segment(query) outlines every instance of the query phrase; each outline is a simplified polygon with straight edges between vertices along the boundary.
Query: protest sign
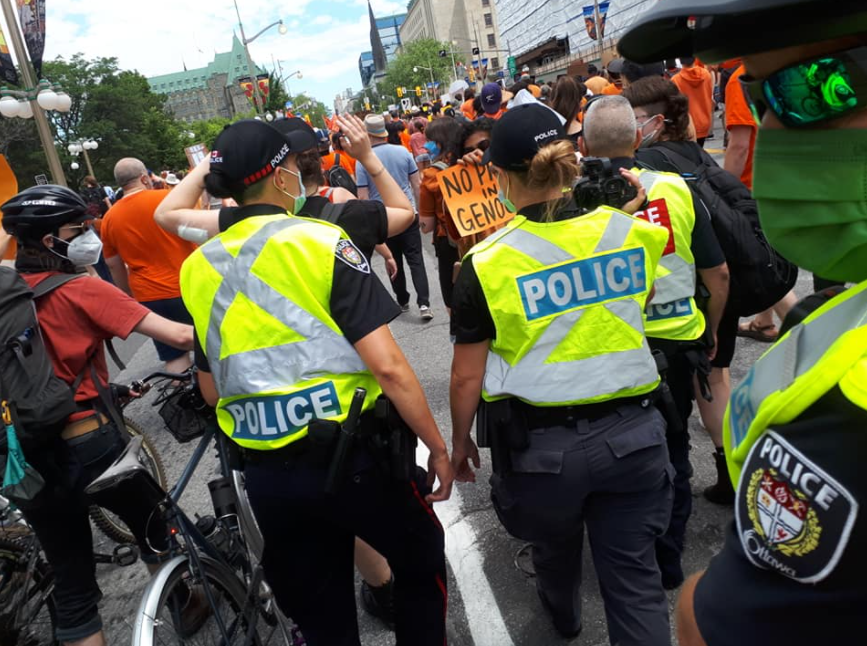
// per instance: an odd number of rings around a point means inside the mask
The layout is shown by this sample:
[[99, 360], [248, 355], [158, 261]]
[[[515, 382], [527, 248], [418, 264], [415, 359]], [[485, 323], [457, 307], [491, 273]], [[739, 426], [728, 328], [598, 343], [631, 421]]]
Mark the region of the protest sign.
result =
[[503, 225], [514, 217], [497, 198], [498, 190], [497, 180], [489, 166], [466, 165], [468, 166], [455, 165], [439, 173], [438, 180], [443, 196], [456, 228], [461, 237], [471, 236]]

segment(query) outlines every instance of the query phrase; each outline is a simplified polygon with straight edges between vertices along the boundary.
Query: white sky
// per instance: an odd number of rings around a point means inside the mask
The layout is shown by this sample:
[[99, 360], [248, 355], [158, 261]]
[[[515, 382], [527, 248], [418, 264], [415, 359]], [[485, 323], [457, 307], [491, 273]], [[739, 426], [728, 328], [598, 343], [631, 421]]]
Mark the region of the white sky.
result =
[[[134, 69], [148, 77], [182, 70], [184, 61], [189, 69], [205, 66], [212, 60], [215, 52], [230, 51], [233, 31], [239, 30], [232, 0], [152, 0], [146, 3], [127, 0], [46, 0], [46, 60], [82, 52], [86, 58], [117, 57], [121, 69]], [[291, 78], [288, 82], [291, 93], [306, 92], [331, 107], [336, 94], [349, 87], [359, 91], [358, 56], [369, 48], [369, 26], [366, 0], [297, 0], [281, 3], [264, 0], [237, 0], [246, 34], [250, 38], [268, 24], [282, 18], [290, 31], [282, 37], [274, 27], [250, 44], [251, 56], [256, 63], [271, 69], [273, 58], [280, 61], [284, 76], [300, 68], [303, 79]], [[407, 3], [393, 0], [372, 0], [375, 15], [382, 16], [404, 12]]]

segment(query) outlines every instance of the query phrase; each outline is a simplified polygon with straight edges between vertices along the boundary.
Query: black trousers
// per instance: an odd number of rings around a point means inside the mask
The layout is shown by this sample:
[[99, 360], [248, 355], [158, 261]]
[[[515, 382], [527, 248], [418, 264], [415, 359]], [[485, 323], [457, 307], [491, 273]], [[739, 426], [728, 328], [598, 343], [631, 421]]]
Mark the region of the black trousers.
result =
[[[109, 422], [100, 429], [67, 442], [59, 438], [47, 447], [28, 455], [28, 460], [47, 482], [39, 506], [34, 509], [23, 510], [24, 516], [34, 529], [55, 574], [56, 638], [60, 641], [78, 641], [101, 630], [102, 624], [97, 605], [102, 595], [96, 580], [91, 527], [88, 512], [91, 502], [84, 493], [84, 488], [111, 465], [125, 447], [127, 439]], [[166, 540], [165, 525], [158, 523], [148, 524], [152, 510], [142, 500], [136, 500], [134, 491], [130, 497], [109, 508], [118, 515], [136, 536], [143, 560], [153, 562], [157, 560], [145, 539], [146, 530], [150, 532], [151, 544], [164, 545]]]
[[[681, 559], [685, 544], [686, 527], [692, 511], [692, 494], [690, 481], [693, 471], [689, 458], [690, 444], [688, 425], [693, 406], [694, 393], [693, 380], [694, 370], [683, 354], [673, 351], [677, 344], [668, 341], [666, 354], [669, 362], [667, 380], [682, 426], [682, 431], [676, 432], [668, 428], [666, 437], [669, 459], [675, 471], [673, 483], [674, 491], [671, 517], [667, 530], [656, 542], [656, 555], [664, 581], [678, 581], [682, 576]], [[649, 339], [650, 348], [659, 347], [659, 340]]]
[[367, 458], [361, 449], [354, 468], [337, 493], [331, 496], [324, 492], [326, 469], [291, 463], [286, 467], [252, 464], [245, 468], [247, 491], [265, 541], [263, 567], [281, 609], [298, 624], [309, 646], [359, 646], [354, 585], [354, 540], [357, 535], [386, 557], [393, 571], [396, 615], [396, 643], [400, 646], [444, 646], [447, 597], [443, 531], [431, 507], [424, 500], [423, 482], [395, 483]]
[[668, 606], [654, 552], [654, 542], [667, 528], [671, 507], [671, 470], [665, 446], [664, 421], [653, 405], [647, 408], [627, 403], [605, 417], [592, 420], [578, 419], [567, 425], [530, 430], [528, 449], [511, 453], [512, 472], [491, 478], [493, 506], [509, 534], [532, 542], [537, 586], [562, 622], [577, 627], [581, 622], [581, 593], [583, 534], [586, 526], [593, 558], [603, 598], [610, 642], [622, 646], [670, 646]]
[[453, 246], [450, 242], [448, 237], [439, 237], [434, 239], [434, 246], [438, 263], [438, 272], [440, 287], [445, 306], [451, 308], [452, 295], [454, 287], [454, 264], [459, 261], [457, 247]]
[[410, 295], [407, 290], [406, 275], [403, 261], [405, 257], [410, 269], [413, 285], [417, 295], [417, 306], [429, 306], [429, 285], [424, 263], [423, 257], [421, 236], [417, 217], [412, 225], [402, 233], [387, 239], [387, 244], [395, 259], [398, 270], [392, 285], [397, 301], [401, 306], [409, 303]]

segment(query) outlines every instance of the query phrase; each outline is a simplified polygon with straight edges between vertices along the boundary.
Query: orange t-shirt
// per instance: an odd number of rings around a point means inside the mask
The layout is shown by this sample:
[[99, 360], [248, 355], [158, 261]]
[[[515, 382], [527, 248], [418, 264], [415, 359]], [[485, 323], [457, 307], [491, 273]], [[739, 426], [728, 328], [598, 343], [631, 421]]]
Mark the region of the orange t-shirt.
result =
[[125, 262], [129, 271], [129, 283], [132, 294], [140, 303], [180, 297], [179, 272], [184, 260], [196, 249], [196, 245], [169, 233], [157, 225], [153, 217], [156, 209], [168, 193], [168, 190], [144, 190], [122, 198], [105, 215], [101, 228], [101, 235], [106, 259], [118, 256]]
[[601, 93], [604, 95], [618, 95], [622, 94], [622, 89], [615, 84], [611, 83], [604, 87]]
[[335, 164], [335, 156], [339, 154], [339, 165], [354, 177], [356, 169], [356, 161], [346, 153], [342, 151], [336, 152], [338, 153], [332, 152], [321, 157], [321, 161], [323, 173], [326, 175], [326, 185], [327, 183], [327, 173]]
[[475, 111], [473, 107], [474, 99], [470, 99], [465, 101], [464, 101], [461, 107], [461, 111], [466, 118], [471, 121], [475, 120], [477, 116]]
[[689, 113], [692, 118], [696, 133], [696, 137], [700, 139], [706, 137], [710, 134], [713, 112], [713, 78], [709, 71], [702, 67], [692, 66], [694, 67], [683, 69], [671, 79], [683, 95], [687, 96], [689, 100]]
[[587, 79], [584, 83], [585, 85], [594, 95], [602, 93], [603, 89], [610, 84], [608, 80], [603, 77], [599, 76], [595, 76]]
[[410, 135], [405, 128], [399, 134], [402, 145], [410, 152], [412, 153], [412, 149], [410, 143]]
[[745, 73], [745, 69], [742, 64], [731, 76], [727, 85], [725, 94], [726, 118], [726, 128], [730, 130], [734, 126], [749, 126], [751, 129], [748, 156], [740, 180], [752, 191], [753, 157], [758, 127], [754, 116], [745, 96], [739, 79], [741, 75]]

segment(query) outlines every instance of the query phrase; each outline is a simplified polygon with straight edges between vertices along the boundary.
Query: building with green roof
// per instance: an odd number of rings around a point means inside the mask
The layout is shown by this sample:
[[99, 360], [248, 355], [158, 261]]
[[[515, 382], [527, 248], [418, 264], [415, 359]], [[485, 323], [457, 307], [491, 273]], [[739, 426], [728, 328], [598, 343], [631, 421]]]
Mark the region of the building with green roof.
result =
[[[181, 71], [153, 77], [147, 79], [152, 91], [166, 96], [166, 107], [177, 119], [188, 122], [211, 119], [217, 117], [232, 118], [237, 114], [247, 112], [252, 108], [252, 104], [245, 94], [239, 83], [239, 79], [252, 76], [244, 48], [237, 36], [233, 36], [231, 52], [216, 53], [213, 61], [205, 67]], [[257, 66], [257, 74], [267, 73], [264, 69]]]

